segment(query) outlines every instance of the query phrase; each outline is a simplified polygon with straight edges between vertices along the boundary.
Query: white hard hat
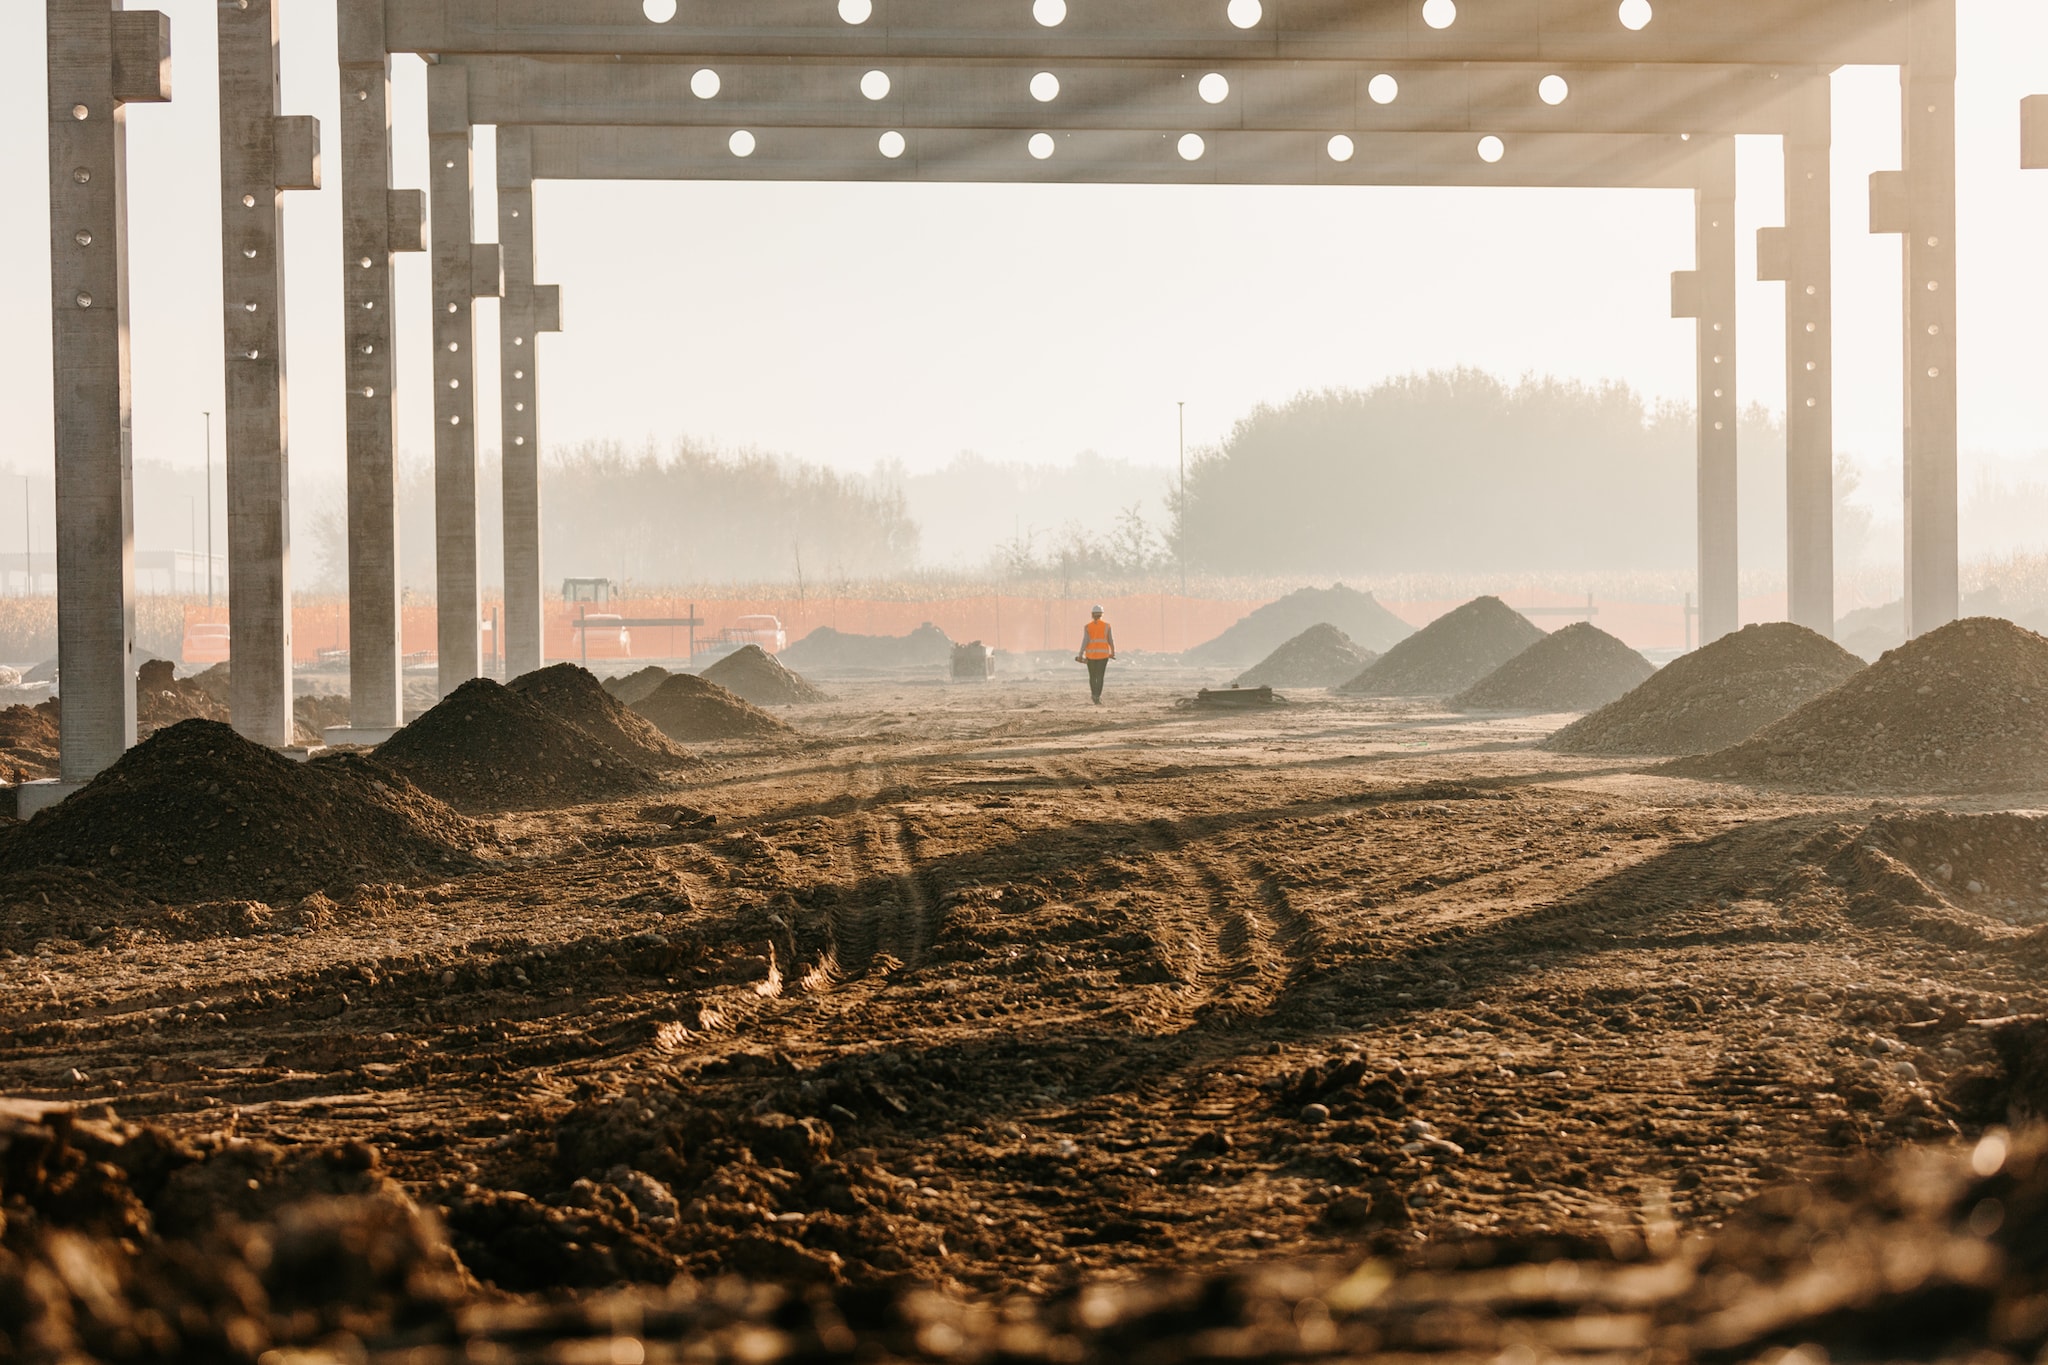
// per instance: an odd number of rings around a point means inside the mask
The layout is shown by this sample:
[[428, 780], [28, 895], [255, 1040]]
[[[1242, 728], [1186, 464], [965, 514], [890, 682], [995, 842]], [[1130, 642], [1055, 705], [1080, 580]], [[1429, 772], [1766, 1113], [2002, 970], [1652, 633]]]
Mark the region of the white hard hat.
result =
[[1103, 615], [1104, 609], [1099, 603], [1091, 607], [1091, 614], [1097, 616]]

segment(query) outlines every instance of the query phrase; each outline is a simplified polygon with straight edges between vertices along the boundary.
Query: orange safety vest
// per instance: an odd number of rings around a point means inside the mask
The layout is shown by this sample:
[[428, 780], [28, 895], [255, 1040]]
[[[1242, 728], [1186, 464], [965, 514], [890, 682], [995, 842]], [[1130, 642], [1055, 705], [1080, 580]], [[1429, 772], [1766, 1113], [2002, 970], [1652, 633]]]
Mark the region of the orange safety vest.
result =
[[1084, 658], [1090, 660], [1106, 660], [1112, 657], [1113, 652], [1110, 627], [1106, 620], [1092, 619], [1084, 626]]

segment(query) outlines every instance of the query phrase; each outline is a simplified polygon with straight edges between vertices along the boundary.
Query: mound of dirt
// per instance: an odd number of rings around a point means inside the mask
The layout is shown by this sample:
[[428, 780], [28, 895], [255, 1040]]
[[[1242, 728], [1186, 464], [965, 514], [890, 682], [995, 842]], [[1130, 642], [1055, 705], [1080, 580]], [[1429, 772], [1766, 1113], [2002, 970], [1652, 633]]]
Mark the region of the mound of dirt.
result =
[[297, 743], [308, 746], [324, 743], [324, 732], [329, 728], [347, 726], [351, 720], [350, 698], [341, 693], [302, 694], [294, 700], [294, 730]]
[[374, 752], [374, 761], [461, 810], [482, 812], [533, 809], [590, 803], [643, 793], [659, 787], [659, 779], [643, 766], [622, 759], [574, 725], [513, 690], [486, 678], [468, 681]]
[[758, 706], [795, 704], [828, 700], [827, 694], [788, 668], [758, 645], [748, 645], [703, 670], [701, 677]]
[[1338, 690], [1353, 694], [1376, 696], [1447, 696], [1464, 691], [1516, 656], [1546, 638], [1544, 632], [1496, 597], [1486, 596], [1464, 604], [1394, 646]]
[[1883, 656], [1879, 662], [1732, 748], [1662, 764], [1655, 771], [1672, 775], [1782, 784], [1812, 790], [1862, 790], [1906, 793], [2030, 790], [2048, 786], [2048, 639], [1999, 618], [1967, 618], [1926, 634]]
[[672, 739], [684, 742], [704, 742], [731, 739], [780, 737], [794, 733], [790, 726], [713, 682], [694, 675], [678, 674], [668, 679], [658, 690], [632, 707]]
[[0, 783], [9, 785], [52, 778], [58, 775], [59, 751], [58, 708], [54, 700], [34, 706], [14, 706], [0, 712]]
[[1633, 691], [1552, 735], [1543, 746], [1556, 752], [1627, 755], [1702, 754], [1736, 744], [1859, 673], [1864, 666], [1854, 655], [1807, 628], [1781, 622], [1749, 626], [1671, 662]]
[[1196, 664], [1245, 666], [1265, 657], [1319, 623], [1332, 625], [1358, 647], [1376, 656], [1414, 633], [1413, 629], [1378, 603], [1371, 592], [1360, 592], [1339, 583], [1328, 589], [1304, 588], [1254, 610], [1217, 637], [1186, 652], [1185, 661]]
[[202, 690], [224, 705], [228, 702], [231, 679], [231, 663], [221, 662], [191, 676], [184, 680], [187, 685]]
[[605, 679], [602, 684], [605, 690], [618, 699], [621, 704], [629, 707], [649, 695], [671, 676], [669, 671], [657, 665], [648, 665], [632, 673]]
[[577, 665], [564, 662], [523, 675], [507, 685], [512, 692], [538, 704], [543, 710], [570, 724], [623, 761], [658, 771], [694, 765], [695, 758], [604, 688], [592, 674]]
[[829, 627], [819, 627], [781, 652], [780, 658], [785, 667], [808, 673], [827, 673], [837, 670], [949, 667], [954, 642], [939, 628], [928, 622], [904, 637], [871, 636], [843, 633]]
[[1267, 687], [1329, 688], [1342, 683], [1379, 658], [1378, 654], [1355, 643], [1344, 631], [1329, 623], [1318, 623], [1285, 643], [1257, 665], [1235, 680], [1235, 687]]
[[176, 679], [173, 664], [162, 660], [149, 660], [142, 665], [137, 674], [137, 737], [145, 738], [159, 730], [186, 720], [197, 719], [225, 722], [230, 719], [226, 697], [216, 697], [208, 688], [197, 685], [193, 679]]
[[1618, 639], [1585, 621], [1547, 635], [1452, 700], [1455, 709], [1548, 712], [1589, 711], [1611, 702], [1650, 678], [1655, 670], [1647, 660]]
[[358, 758], [338, 757], [300, 764], [250, 742], [218, 722], [188, 721], [167, 728], [134, 748], [81, 791], [27, 823], [0, 833], [0, 873], [22, 874], [62, 865], [159, 900], [178, 902], [305, 895], [318, 889], [474, 869], [474, 848], [489, 836], [440, 802]]
[[1852, 913], [1862, 924], [1901, 925], [1927, 939], [1976, 950], [2035, 931], [2030, 942], [2048, 945], [2042, 926], [2048, 923], [2048, 816], [2010, 812], [1968, 813], [1917, 811], [1882, 814], [1863, 827], [1836, 825], [1801, 850], [1801, 860], [1815, 866], [1849, 896]]

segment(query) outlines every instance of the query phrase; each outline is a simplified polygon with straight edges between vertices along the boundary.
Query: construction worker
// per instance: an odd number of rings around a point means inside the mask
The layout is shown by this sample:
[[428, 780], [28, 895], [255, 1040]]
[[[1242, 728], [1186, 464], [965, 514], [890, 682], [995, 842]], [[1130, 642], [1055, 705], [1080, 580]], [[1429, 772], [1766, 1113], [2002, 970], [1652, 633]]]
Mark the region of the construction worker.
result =
[[1104, 608], [1098, 604], [1091, 607], [1091, 619], [1085, 624], [1080, 649], [1075, 661], [1085, 663], [1088, 670], [1092, 702], [1097, 705], [1102, 705], [1102, 694], [1108, 663], [1116, 657], [1112, 629], [1104, 618]]

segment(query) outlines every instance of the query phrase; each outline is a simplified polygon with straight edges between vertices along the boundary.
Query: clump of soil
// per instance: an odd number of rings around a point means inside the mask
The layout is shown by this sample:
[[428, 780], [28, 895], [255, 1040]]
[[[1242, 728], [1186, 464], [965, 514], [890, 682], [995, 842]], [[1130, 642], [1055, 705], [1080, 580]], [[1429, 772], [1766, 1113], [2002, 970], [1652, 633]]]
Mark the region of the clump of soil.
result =
[[1813, 790], [1861, 790], [1909, 793], [2025, 790], [2048, 786], [2048, 639], [1997, 618], [1968, 618], [1932, 631], [1883, 656], [1878, 663], [1737, 745], [1713, 754], [1675, 760], [1654, 770], [1673, 775], [1783, 784]]
[[684, 742], [702, 742], [732, 739], [781, 737], [794, 733], [785, 723], [715, 683], [694, 675], [677, 674], [632, 708], [672, 739]]
[[1237, 687], [1333, 687], [1339, 685], [1376, 660], [1380, 655], [1355, 643], [1344, 631], [1327, 622], [1316, 624], [1284, 644], [1234, 682]]
[[697, 760], [602, 686], [592, 674], [577, 665], [564, 662], [523, 675], [509, 684], [509, 690], [538, 704], [545, 711], [570, 724], [623, 761], [659, 771], [691, 766]]
[[1486, 596], [1469, 601], [1393, 647], [1338, 690], [1348, 693], [1375, 696], [1446, 696], [1462, 692], [1517, 655], [1546, 638], [1544, 632], [1496, 597]]
[[149, 660], [142, 665], [137, 674], [137, 736], [144, 739], [159, 730], [186, 720], [199, 719], [224, 722], [230, 719], [226, 698], [216, 698], [208, 689], [175, 677], [173, 664], [162, 660]]
[[1980, 948], [2036, 930], [2031, 942], [2048, 943], [2039, 927], [2048, 923], [2048, 817], [2010, 812], [1964, 814], [1928, 811], [1883, 814], [1861, 829], [1840, 825], [1818, 837], [1802, 852], [1806, 861], [1821, 866], [1831, 884], [1845, 889], [1856, 917], [1864, 923], [1903, 925], [1923, 937], [1960, 947]]
[[9, 785], [52, 778], [58, 776], [59, 752], [58, 708], [54, 700], [34, 706], [14, 706], [0, 712], [0, 783]]
[[[1329, 623], [1367, 653], [1384, 652], [1414, 633], [1413, 629], [1378, 603], [1371, 592], [1359, 592], [1339, 582], [1329, 589], [1303, 588], [1253, 611], [1217, 637], [1186, 652], [1185, 659], [1190, 663], [1245, 666], [1266, 656], [1313, 626]], [[1290, 684], [1328, 686], [1344, 680], [1339, 678], [1325, 684]]]
[[471, 679], [375, 751], [375, 762], [461, 810], [484, 812], [532, 809], [589, 803], [648, 792], [660, 786], [660, 780], [644, 766], [624, 760], [569, 722], [516, 692], [490, 679]]
[[60, 866], [159, 900], [176, 902], [304, 895], [325, 888], [470, 870], [478, 865], [473, 850], [490, 836], [437, 800], [357, 758], [326, 758], [302, 765], [244, 739], [223, 723], [190, 720], [167, 728], [135, 747], [81, 791], [24, 824], [0, 833], [0, 874], [23, 874]]
[[746, 701], [759, 706], [796, 704], [828, 700], [828, 694], [792, 671], [758, 645], [748, 645], [703, 670], [701, 677], [722, 687]]
[[1655, 671], [1648, 661], [1622, 641], [1587, 622], [1580, 622], [1548, 635], [1454, 698], [1451, 705], [1460, 710], [1589, 711], [1609, 703], [1649, 679]]
[[1749, 626], [1671, 662], [1634, 690], [1552, 735], [1543, 747], [1559, 752], [1597, 754], [1700, 754], [1736, 744], [1861, 672], [1864, 666], [1854, 655], [1813, 631], [1789, 622]]
[[220, 662], [184, 680], [187, 685], [200, 689], [224, 705], [228, 703], [231, 679], [231, 663]]
[[819, 627], [781, 652], [781, 660], [786, 667], [807, 672], [826, 673], [834, 670], [919, 668], [932, 666], [949, 667], [954, 642], [939, 628], [928, 622], [904, 637], [871, 636], [843, 633], [829, 627]]
[[294, 701], [294, 730], [297, 743], [308, 746], [324, 743], [324, 732], [330, 728], [346, 726], [351, 722], [350, 699], [346, 694], [303, 694]]
[[649, 695], [671, 676], [669, 671], [657, 665], [648, 665], [632, 673], [605, 679], [602, 686], [623, 705], [629, 707]]

